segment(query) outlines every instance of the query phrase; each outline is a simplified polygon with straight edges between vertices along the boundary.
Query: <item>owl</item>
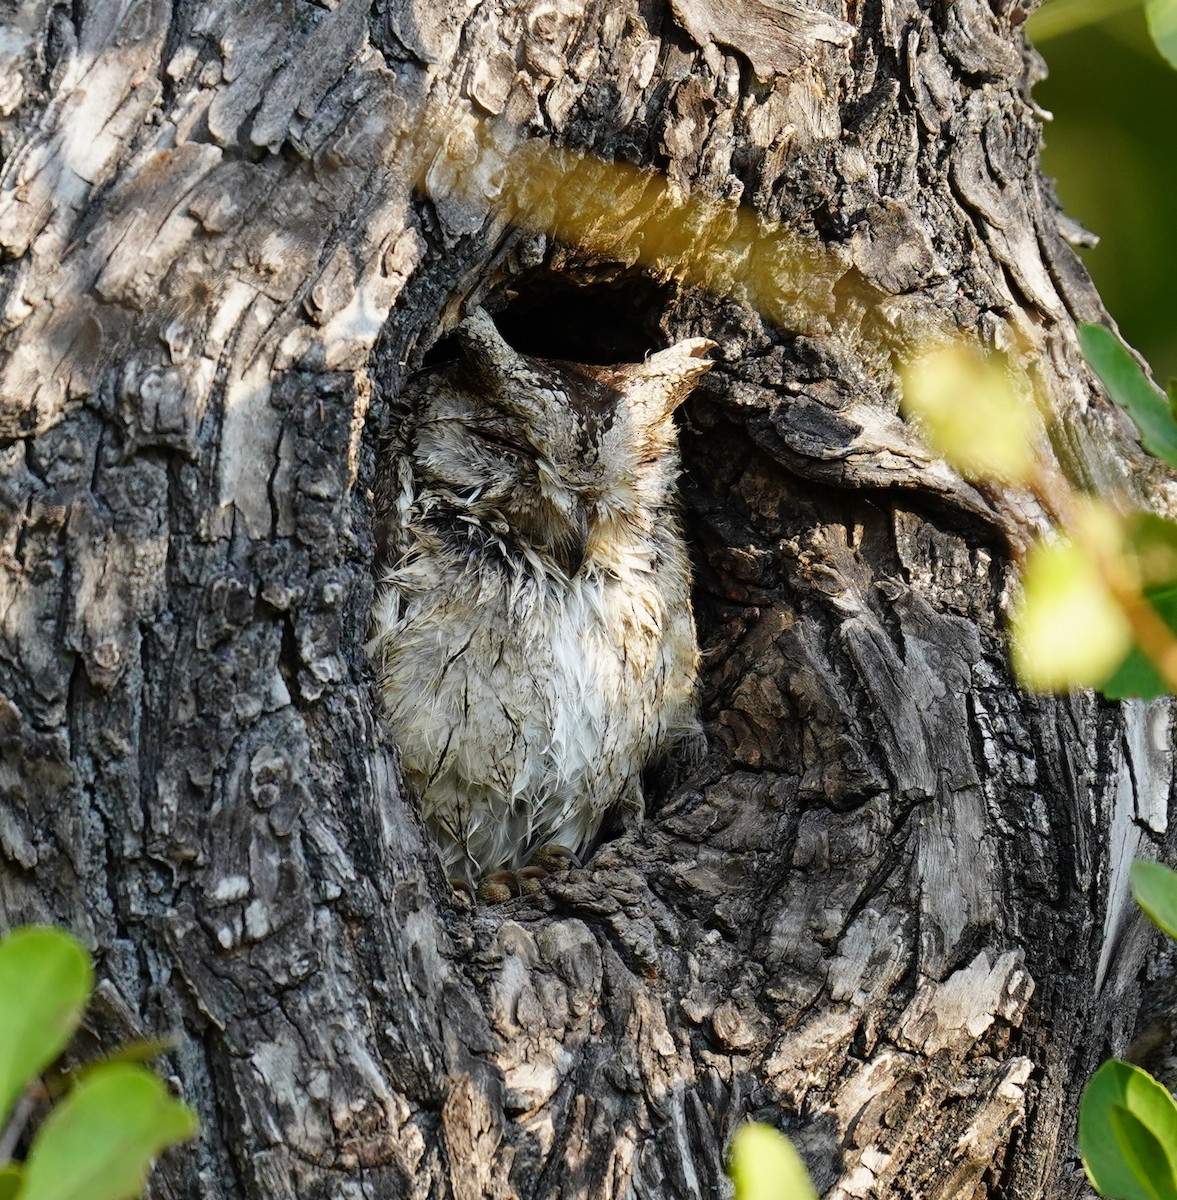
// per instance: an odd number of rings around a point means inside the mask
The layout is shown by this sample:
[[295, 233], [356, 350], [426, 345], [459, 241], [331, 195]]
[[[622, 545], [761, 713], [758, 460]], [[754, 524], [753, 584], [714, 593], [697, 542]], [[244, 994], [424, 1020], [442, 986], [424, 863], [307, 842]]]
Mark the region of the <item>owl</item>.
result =
[[383, 518], [389, 550], [377, 594], [372, 642], [393, 735], [451, 880], [474, 887], [488, 876], [591, 851], [605, 818], [638, 819], [643, 811], [642, 770], [679, 740], [697, 735], [696, 686], [698, 651], [689, 594], [689, 561], [677, 514], [678, 452], [673, 413], [711, 365], [705, 338], [681, 342], [639, 363], [605, 367], [527, 357], [508, 345], [487, 313], [478, 308], [457, 328], [458, 361], [419, 376], [410, 386]]

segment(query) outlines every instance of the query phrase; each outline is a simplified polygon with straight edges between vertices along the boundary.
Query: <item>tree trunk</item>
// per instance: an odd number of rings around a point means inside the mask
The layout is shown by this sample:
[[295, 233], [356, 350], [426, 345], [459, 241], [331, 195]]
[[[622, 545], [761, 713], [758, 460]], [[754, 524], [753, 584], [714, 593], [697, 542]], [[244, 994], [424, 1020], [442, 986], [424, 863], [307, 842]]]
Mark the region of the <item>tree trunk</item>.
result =
[[[1053, 442], [1072, 478], [1101, 487], [1139, 485], [1140, 449], [1080, 364], [1071, 319], [1101, 319], [1098, 297], [1060, 235], [1056, 200], [1037, 172], [1036, 56], [1022, 42], [1022, 2], [537, 0], [519, 5], [353, 0], [269, 4], [14, 0], [0, 39], [0, 436], [3, 569], [0, 617], [0, 908], [6, 922], [64, 922], [94, 949], [103, 981], [92, 1021], [108, 1044], [144, 1032], [176, 1036], [169, 1073], [205, 1121], [199, 1142], [164, 1157], [153, 1197], [719, 1197], [728, 1135], [748, 1116], [772, 1121], [795, 1137], [821, 1191], [832, 1197], [1065, 1197], [1083, 1190], [1073, 1139], [1078, 1095], [1093, 1066], [1131, 1034], [1149, 942], [1127, 896], [1127, 865], [1164, 843], [1173, 772], [1169, 707], [1024, 695], [1010, 680], [1001, 622], [1011, 583], [1007, 548], [1042, 524], [1025, 496], [966, 484], [929, 456], [897, 414], [897, 363], [926, 337], [958, 327], [1032, 370], [1058, 419]], [[644, 821], [535, 898], [468, 912], [453, 904], [411, 798], [401, 794], [365, 647], [375, 564], [371, 497], [400, 385], [468, 302], [487, 302], [520, 349], [564, 358], [632, 359], [673, 336], [711, 336], [720, 362], [684, 413], [684, 491], [695, 558], [710, 757]]]

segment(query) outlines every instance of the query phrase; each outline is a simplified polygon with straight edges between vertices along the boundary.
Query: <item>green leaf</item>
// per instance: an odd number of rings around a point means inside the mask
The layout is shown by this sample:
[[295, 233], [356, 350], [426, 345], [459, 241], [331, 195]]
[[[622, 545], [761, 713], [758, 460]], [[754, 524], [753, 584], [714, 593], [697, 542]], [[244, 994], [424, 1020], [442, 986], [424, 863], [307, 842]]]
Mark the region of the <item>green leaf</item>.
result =
[[1149, 919], [1171, 938], [1177, 939], [1177, 873], [1160, 862], [1135, 861], [1131, 869], [1131, 881], [1134, 897]]
[[16, 1200], [21, 1186], [23, 1177], [19, 1167], [14, 1163], [9, 1163], [0, 1169], [0, 1200]]
[[[1080, 1103], [1079, 1140], [1084, 1167], [1093, 1186], [1103, 1195], [1125, 1200], [1177, 1200], [1177, 1192], [1174, 1188], [1174, 1156], [1177, 1152], [1177, 1107], [1169, 1093], [1146, 1072], [1115, 1058], [1104, 1063], [1089, 1081]], [[1143, 1179], [1137, 1172], [1143, 1168], [1155, 1172], [1158, 1149], [1165, 1168]], [[1115, 1108], [1127, 1111], [1117, 1116]], [[1137, 1136], [1141, 1127], [1147, 1136]], [[1168, 1185], [1171, 1191], [1157, 1190]]]
[[148, 1064], [174, 1048], [174, 1041], [162, 1039], [135, 1039], [119, 1045], [108, 1053], [86, 1062], [64, 1073], [58, 1079], [46, 1081], [51, 1098], [73, 1087], [95, 1072], [111, 1065], [122, 1064]]
[[728, 1171], [735, 1187], [735, 1200], [818, 1200], [818, 1195], [811, 1182], [802, 1160], [790, 1141], [769, 1125], [751, 1122], [740, 1128], [733, 1140]]
[[123, 1200], [140, 1195], [152, 1159], [165, 1147], [194, 1136], [198, 1120], [189, 1108], [172, 1097], [162, 1081], [143, 1067], [115, 1064], [93, 1072], [52, 1111], [36, 1135], [25, 1165], [25, 1185], [19, 1200]]
[[1156, 668], [1138, 647], [1134, 646], [1122, 664], [1106, 682], [1098, 686], [1098, 690], [1108, 699], [1115, 700], [1138, 698], [1149, 700], [1168, 694], [1168, 689]]
[[1131, 629], [1120, 607], [1106, 590], [1096, 568], [1083, 549], [1067, 539], [1036, 543], [1028, 553], [1022, 575], [1022, 594], [1010, 615], [1011, 657], [1016, 675], [1025, 687], [1045, 691], [1101, 685], [1124, 660], [1132, 645]]
[[1137, 426], [1145, 449], [1151, 454], [1177, 468], [1177, 423], [1166, 397], [1155, 388], [1115, 334], [1103, 326], [1083, 323], [1078, 328], [1079, 341], [1086, 360], [1097, 374], [1113, 399], [1127, 411]]
[[92, 987], [93, 978], [90, 958], [77, 940], [62, 930], [49, 927], [33, 926], [19, 928], [0, 941], [0, 1127], [7, 1119], [16, 1100], [26, 1088], [65, 1048], [77, 1027]]
[[1149, 512], [1132, 513], [1126, 522], [1130, 555], [1141, 585], [1144, 589], [1161, 589], [1177, 586], [1177, 521]]
[[1163, 1146], [1144, 1124], [1127, 1109], [1119, 1105], [1112, 1105], [1110, 1112], [1111, 1130], [1124, 1158], [1125, 1163], [1138, 1181], [1144, 1193], [1154, 1200], [1177, 1200], [1177, 1183], [1174, 1179], [1173, 1167]]
[[[1168, 694], [1169, 690], [1156, 668], [1138, 647], [1134, 647], [1122, 664], [1106, 682], [1099, 686], [1099, 690], [1109, 699], [1122, 699], [1132, 697], [1151, 699]], [[1145, 590], [1144, 596], [1170, 629], [1177, 631], [1177, 585], [1166, 587], [1150, 588]]]
[[1145, 0], [1144, 6], [1150, 34], [1158, 50], [1171, 66], [1177, 68], [1177, 0]]

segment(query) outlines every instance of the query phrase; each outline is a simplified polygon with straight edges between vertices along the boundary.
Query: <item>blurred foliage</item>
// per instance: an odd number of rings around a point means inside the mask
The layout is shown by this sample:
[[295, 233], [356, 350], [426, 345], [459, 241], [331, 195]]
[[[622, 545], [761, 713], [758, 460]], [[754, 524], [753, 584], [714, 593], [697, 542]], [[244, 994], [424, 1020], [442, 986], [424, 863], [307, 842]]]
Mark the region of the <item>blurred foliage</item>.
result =
[[1177, 263], [1177, 224], [1173, 214], [1177, 191], [1177, 73], [1166, 63], [1150, 39], [1143, 6], [1123, 0], [1048, 0], [1028, 23], [1029, 34], [1048, 64], [1051, 76], [1035, 88], [1035, 100], [1055, 116], [1044, 128], [1043, 170], [1054, 179], [1065, 211], [1101, 239], [1098, 246], [1080, 251], [1108, 308], [1128, 342], [1147, 357], [1161, 383], [1177, 375], [1177, 291], [1172, 284]]
[[789, 1139], [767, 1124], [749, 1121], [736, 1132], [731, 1148], [728, 1171], [732, 1181], [735, 1200], [818, 1200], [818, 1195], [809, 1177], [802, 1159]]
[[1024, 485], [1034, 472], [1037, 447], [1043, 433], [1042, 421], [1028, 388], [1020, 393], [1010, 376], [1007, 363], [1001, 356], [982, 353], [978, 348], [958, 342], [931, 349], [904, 366], [902, 409], [906, 417], [918, 420], [929, 443], [938, 447], [967, 480], [990, 479], [1012, 485]]
[[1144, 7], [1151, 36], [1159, 51], [1173, 67], [1177, 69], [1177, 0], [1144, 0]]
[[[129, 1200], [140, 1195], [153, 1160], [166, 1147], [193, 1137], [198, 1130], [194, 1112], [171, 1095], [167, 1085], [147, 1068], [125, 1060], [152, 1046], [124, 1047], [123, 1054], [50, 1076], [49, 1072], [79, 1026], [93, 987], [94, 973], [88, 954], [75, 936], [52, 926], [26, 926], [0, 936], [0, 1161], [25, 1140], [28, 1144], [24, 1160], [0, 1162], [0, 1200]], [[39, 1107], [43, 1114], [30, 1135], [28, 1127]]]
[[[902, 410], [931, 448], [967, 479], [983, 484], [997, 482], [1032, 493], [1055, 527], [1028, 547], [1020, 543], [1010, 546], [1021, 570], [1021, 589], [1009, 612], [1012, 666], [1023, 687], [1046, 691], [1095, 686], [1111, 699], [1177, 694], [1177, 520], [1137, 509], [1120, 496], [1095, 497], [1076, 489], [1046, 453], [1048, 406], [1035, 397], [1032, 380], [1006, 356], [959, 342], [927, 347], [904, 367]], [[1161, 393], [1115, 334], [1101, 325], [1085, 324], [1077, 327], [1082, 352], [1110, 395], [1134, 420], [1147, 450], [1177, 470], [1177, 397]]]

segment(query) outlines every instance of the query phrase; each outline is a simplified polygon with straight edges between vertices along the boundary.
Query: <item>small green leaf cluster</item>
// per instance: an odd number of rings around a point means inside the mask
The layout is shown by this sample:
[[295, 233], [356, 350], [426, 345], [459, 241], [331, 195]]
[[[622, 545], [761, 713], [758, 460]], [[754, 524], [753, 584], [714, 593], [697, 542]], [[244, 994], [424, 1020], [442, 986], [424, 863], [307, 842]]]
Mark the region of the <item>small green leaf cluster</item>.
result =
[[[1151, 697], [1177, 692], [1177, 521], [1076, 492], [1053, 468], [1042, 448], [1048, 427], [1031, 385], [1000, 358], [952, 343], [922, 356], [904, 371], [904, 413], [919, 424], [930, 444], [968, 480], [1022, 488], [1034, 494], [1057, 527], [1026, 550], [1014, 549], [1021, 559], [1021, 594], [1010, 613], [1011, 661], [1022, 685], [1043, 691], [1096, 687], [1110, 698]], [[1119, 339], [1103, 326], [1082, 325], [1078, 331], [1084, 355], [1109, 392], [1137, 424], [1145, 450], [1177, 469], [1177, 394], [1166, 396], [1157, 390]]]
[[[1135, 570], [1135, 581], [1142, 604], [1140, 616], [1155, 625], [1151, 632], [1141, 628], [1119, 668], [1098, 686], [1110, 698], [1136, 696], [1151, 698], [1176, 690], [1177, 660], [1174, 633], [1177, 628], [1177, 521], [1141, 511], [1130, 515], [1124, 526], [1124, 555]], [[1177, 470], [1177, 390], [1171, 385], [1167, 396], [1156, 389], [1118, 338], [1110, 330], [1098, 325], [1080, 325], [1079, 336], [1084, 355], [1111, 395], [1128, 413], [1138, 428], [1144, 449]]]
[[728, 1168], [728, 1172], [734, 1186], [735, 1200], [819, 1200], [800, 1156], [788, 1138], [766, 1123], [749, 1122], [738, 1130], [733, 1140]]
[[[1089, 1081], [1081, 1100], [1079, 1124], [1080, 1151], [1088, 1178], [1100, 1195], [1121, 1200], [1177, 1200], [1177, 1105], [1170, 1093], [1147, 1072], [1120, 1059], [1106, 1061]], [[1134, 895], [1146, 914], [1168, 935], [1177, 939], [1177, 873], [1160, 863], [1136, 862], [1131, 870]]]
[[[70, 1088], [36, 1130], [24, 1161], [0, 1164], [0, 1200], [127, 1200], [140, 1194], [153, 1158], [166, 1147], [194, 1136], [198, 1124], [192, 1110], [172, 1097], [162, 1081], [142, 1065], [109, 1059], [69, 1074]], [[93, 969], [84, 948], [69, 934], [51, 927], [30, 926], [17, 929], [0, 940], [0, 1144], [10, 1146], [29, 1115], [26, 1098], [36, 1081], [64, 1050], [79, 1025], [93, 986]]]

